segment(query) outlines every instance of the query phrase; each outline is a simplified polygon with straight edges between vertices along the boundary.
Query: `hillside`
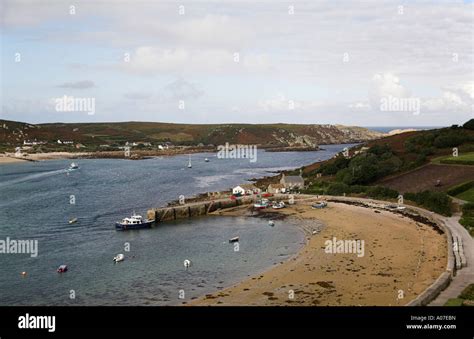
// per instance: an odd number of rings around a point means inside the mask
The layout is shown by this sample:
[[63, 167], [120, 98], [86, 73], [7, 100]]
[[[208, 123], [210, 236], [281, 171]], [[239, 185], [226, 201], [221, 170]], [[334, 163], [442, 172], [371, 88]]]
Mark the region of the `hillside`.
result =
[[386, 199], [396, 199], [402, 193], [405, 199], [439, 213], [450, 216], [452, 212], [452, 202], [448, 194], [459, 198], [463, 197], [470, 202], [474, 180], [474, 119], [461, 126], [454, 125], [446, 128], [411, 132], [389, 136], [368, 142], [356, 148], [345, 154], [340, 154], [332, 159], [304, 167], [303, 175], [307, 184], [306, 193], [337, 195], [350, 194]]
[[56, 143], [58, 139], [82, 144], [89, 148], [105, 145], [116, 146], [122, 145], [126, 142], [145, 142], [156, 143], [170, 142], [176, 145], [186, 145], [190, 146], [203, 145], [219, 145], [227, 142], [231, 144], [255, 144], [265, 148], [294, 147], [316, 147], [321, 144], [350, 143], [371, 140], [379, 138], [384, 134], [359, 127], [335, 125], [262, 124], [205, 124], [201, 125], [146, 122], [96, 123], [69, 123], [31, 124], [4, 120], [0, 120], [0, 144], [3, 151], [7, 150], [12, 151], [15, 146], [20, 146], [24, 140], [35, 140]]

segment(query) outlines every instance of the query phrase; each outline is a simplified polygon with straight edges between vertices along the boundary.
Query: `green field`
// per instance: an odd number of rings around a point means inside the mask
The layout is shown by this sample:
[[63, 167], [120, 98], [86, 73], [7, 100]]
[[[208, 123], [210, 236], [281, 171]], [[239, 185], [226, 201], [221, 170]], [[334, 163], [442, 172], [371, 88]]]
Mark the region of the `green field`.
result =
[[470, 165], [474, 165], [474, 152], [470, 152], [470, 153], [461, 154], [456, 157], [452, 156], [449, 156], [439, 157], [432, 160], [433, 163], [442, 164], [451, 164]]
[[470, 202], [473, 202], [474, 204], [474, 188], [471, 188], [457, 195], [456, 194], [456, 198]]
[[473, 301], [474, 299], [474, 284], [471, 284], [466, 287], [458, 297], [459, 298], [453, 298], [448, 300], [445, 304], [445, 306], [462, 306], [464, 301]]

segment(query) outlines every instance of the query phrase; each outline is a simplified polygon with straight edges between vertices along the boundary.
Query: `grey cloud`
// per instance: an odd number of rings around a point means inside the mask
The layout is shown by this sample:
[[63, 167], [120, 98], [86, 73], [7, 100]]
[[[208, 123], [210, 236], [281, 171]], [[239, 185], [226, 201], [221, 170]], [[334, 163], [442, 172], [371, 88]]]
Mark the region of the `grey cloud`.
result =
[[163, 88], [162, 93], [163, 98], [167, 99], [176, 100], [197, 99], [204, 95], [204, 91], [200, 90], [196, 85], [185, 80], [180, 78], [170, 83]]

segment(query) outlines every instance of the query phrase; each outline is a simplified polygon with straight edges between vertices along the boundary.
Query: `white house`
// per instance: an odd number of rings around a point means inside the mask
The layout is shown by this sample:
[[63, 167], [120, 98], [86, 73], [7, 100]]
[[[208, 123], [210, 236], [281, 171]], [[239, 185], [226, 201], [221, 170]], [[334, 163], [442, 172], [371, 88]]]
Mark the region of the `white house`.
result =
[[257, 194], [261, 193], [261, 190], [259, 188], [252, 184], [245, 184], [234, 187], [232, 190], [232, 194], [235, 195], [248, 195]]
[[276, 184], [270, 184], [267, 189], [268, 193], [277, 194], [281, 193], [285, 193], [286, 191], [285, 185], [281, 184], [282, 183], [278, 183]]

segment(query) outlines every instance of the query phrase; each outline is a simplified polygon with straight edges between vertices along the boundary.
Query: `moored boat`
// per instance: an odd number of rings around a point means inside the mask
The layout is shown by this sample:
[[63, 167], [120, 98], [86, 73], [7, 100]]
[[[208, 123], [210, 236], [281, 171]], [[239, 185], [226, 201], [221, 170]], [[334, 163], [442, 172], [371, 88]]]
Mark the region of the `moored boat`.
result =
[[67, 265], [60, 265], [57, 270], [58, 273], [63, 273], [68, 271], [68, 269]]
[[115, 263], [123, 261], [125, 257], [124, 258], [124, 254], [120, 254], [122, 253], [118, 254], [113, 258], [114, 262], [117, 262]]
[[141, 216], [134, 213], [131, 217], [122, 219], [122, 221], [114, 223], [117, 230], [126, 230], [135, 229], [150, 228], [155, 220], [144, 219]]
[[324, 201], [320, 202], [319, 202], [312, 205], [312, 208], [315, 209], [321, 209], [326, 207], [327, 205], [328, 204]]
[[258, 200], [254, 205], [253, 204], [254, 208], [259, 209], [263, 209], [268, 207], [269, 206], [269, 202], [268, 199], [260, 199], [262, 200]]
[[74, 162], [70, 164], [69, 169], [72, 170], [77, 169], [79, 168], [78, 164], [77, 164]]
[[285, 203], [282, 201], [278, 202], [277, 202], [272, 205], [272, 208], [275, 209], [281, 209], [285, 207]]
[[189, 155], [189, 159], [187, 167], [190, 168], [192, 168], [191, 157], [191, 155]]
[[238, 237], [234, 237], [230, 239], [229, 238], [229, 243], [239, 242], [239, 237], [237, 236]]

